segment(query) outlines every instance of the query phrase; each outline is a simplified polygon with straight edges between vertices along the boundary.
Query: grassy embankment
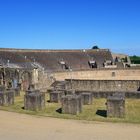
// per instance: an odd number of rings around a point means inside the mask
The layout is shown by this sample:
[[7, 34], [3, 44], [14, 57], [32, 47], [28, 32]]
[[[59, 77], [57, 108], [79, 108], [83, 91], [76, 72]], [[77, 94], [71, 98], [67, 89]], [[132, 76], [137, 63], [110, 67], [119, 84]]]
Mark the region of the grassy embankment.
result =
[[[50, 103], [46, 102], [46, 108], [45, 110], [37, 112], [33, 111], [28, 111], [23, 109], [24, 103], [24, 94], [22, 93], [20, 97], [16, 97], [15, 100], [15, 104], [11, 106], [0, 106], [0, 110], [4, 110], [9, 111], [21, 113], [34, 115], [41, 116], [46, 116], [59, 118], [72, 119], [84, 120], [93, 121], [100, 121], [117, 122], [124, 122], [135, 123], [139, 123], [140, 125], [140, 99], [126, 99], [126, 117], [122, 119], [114, 118], [107, 118], [100, 115], [97, 115], [96, 112], [98, 110], [102, 110], [99, 112], [103, 115], [105, 115], [106, 106], [105, 104], [106, 100], [104, 99], [94, 99], [93, 104], [91, 105], [87, 105], [83, 106], [83, 111], [81, 114], [77, 115], [75, 115], [61, 114], [55, 111], [61, 107], [61, 104], [59, 103]], [[47, 101], [48, 97], [46, 97], [46, 101]]]

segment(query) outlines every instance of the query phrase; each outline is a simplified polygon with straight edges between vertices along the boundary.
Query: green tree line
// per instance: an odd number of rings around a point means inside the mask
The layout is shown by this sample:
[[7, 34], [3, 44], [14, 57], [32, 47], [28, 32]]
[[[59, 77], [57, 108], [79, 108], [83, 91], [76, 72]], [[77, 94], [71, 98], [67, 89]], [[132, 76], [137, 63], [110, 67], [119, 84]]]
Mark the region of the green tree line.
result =
[[140, 56], [139, 56], [133, 55], [135, 56], [130, 56], [131, 62], [132, 63], [136, 64], [140, 64]]

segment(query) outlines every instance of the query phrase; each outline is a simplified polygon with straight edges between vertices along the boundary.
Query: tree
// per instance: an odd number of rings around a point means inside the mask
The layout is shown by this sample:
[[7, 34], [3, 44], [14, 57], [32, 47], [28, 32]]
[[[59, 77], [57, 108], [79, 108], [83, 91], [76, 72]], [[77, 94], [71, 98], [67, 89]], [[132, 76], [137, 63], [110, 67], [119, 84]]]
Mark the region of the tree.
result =
[[93, 46], [92, 49], [98, 49], [100, 48], [96, 45], [97, 46]]
[[130, 56], [130, 59], [132, 63], [136, 64], [140, 64], [140, 57], [135, 55], [134, 56]]

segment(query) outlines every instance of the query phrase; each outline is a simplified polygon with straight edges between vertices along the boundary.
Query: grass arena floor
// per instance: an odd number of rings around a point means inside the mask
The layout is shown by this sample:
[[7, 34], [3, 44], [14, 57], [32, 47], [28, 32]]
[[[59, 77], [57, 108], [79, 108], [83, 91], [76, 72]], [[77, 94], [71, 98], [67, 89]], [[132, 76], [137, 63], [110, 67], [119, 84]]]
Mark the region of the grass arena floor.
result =
[[[44, 110], [36, 112], [37, 111], [31, 111], [25, 110], [23, 109], [24, 105], [24, 93], [22, 92], [20, 97], [15, 97], [15, 104], [10, 106], [0, 106], [0, 110], [3, 110], [12, 112], [16, 112], [26, 114], [36, 115], [41, 116], [51, 117], [67, 119], [85, 120], [90, 121], [95, 121], [114, 122], [119, 122], [132, 123], [136, 123], [140, 124], [140, 99], [126, 99], [125, 103], [125, 118], [107, 118], [106, 115], [106, 107], [105, 102], [106, 104], [106, 99], [93, 99], [93, 104], [91, 105], [85, 105], [83, 106], [83, 110], [81, 114], [77, 115], [62, 114], [57, 112], [58, 109], [61, 108], [61, 104], [59, 103], [51, 103], [47, 102], [48, 98], [49, 99], [48, 95], [46, 96], [46, 106]], [[97, 109], [98, 111], [100, 113], [97, 113]]]

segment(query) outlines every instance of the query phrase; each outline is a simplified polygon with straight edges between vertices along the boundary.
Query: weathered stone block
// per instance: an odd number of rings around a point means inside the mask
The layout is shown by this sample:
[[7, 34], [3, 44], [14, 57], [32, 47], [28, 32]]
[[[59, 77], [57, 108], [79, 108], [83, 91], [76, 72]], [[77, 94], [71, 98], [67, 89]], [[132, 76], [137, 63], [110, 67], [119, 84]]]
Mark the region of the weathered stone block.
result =
[[88, 105], [92, 104], [93, 98], [92, 93], [88, 92], [84, 92], [81, 94], [82, 98], [82, 102], [84, 105]]
[[54, 91], [50, 92], [50, 102], [57, 102], [55, 103], [61, 102], [61, 99], [64, 94], [64, 92], [62, 91]]
[[30, 110], [35, 111], [43, 110], [45, 107], [45, 95], [46, 94], [42, 93], [35, 91], [36, 92], [33, 91], [28, 93], [27, 91], [24, 97], [24, 106], [26, 110]]
[[82, 112], [82, 105], [81, 96], [73, 95], [65, 95], [67, 96], [63, 96], [62, 99], [62, 113], [67, 114], [71, 114], [76, 115]]
[[107, 99], [107, 117], [116, 117], [123, 118], [125, 115], [125, 98], [123, 96], [119, 95], [120, 96], [115, 95], [113, 96], [109, 96]]
[[15, 104], [14, 103], [14, 91], [12, 90], [7, 90], [9, 91], [4, 90], [6, 91], [0, 92], [0, 105], [3, 106], [7, 106]]

